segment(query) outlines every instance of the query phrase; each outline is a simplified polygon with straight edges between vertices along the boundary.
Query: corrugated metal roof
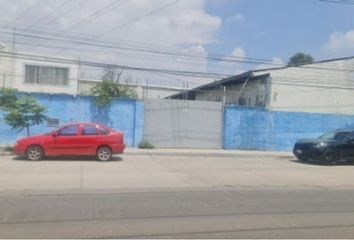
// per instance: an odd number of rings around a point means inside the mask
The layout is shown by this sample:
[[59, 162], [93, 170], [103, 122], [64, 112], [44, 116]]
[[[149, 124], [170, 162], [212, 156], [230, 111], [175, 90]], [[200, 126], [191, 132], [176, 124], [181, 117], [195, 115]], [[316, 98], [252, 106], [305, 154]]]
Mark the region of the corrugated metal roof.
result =
[[198, 91], [203, 91], [212, 89], [218, 86], [227, 86], [245, 82], [246, 80], [251, 81], [262, 79], [269, 76], [271, 74], [265, 74], [254, 76], [252, 71], [249, 71], [244, 73], [230, 77], [222, 79], [218, 81], [212, 82], [192, 89], [187, 91], [187, 90], [170, 96], [166, 98], [176, 98], [181, 97], [187, 92], [190, 94], [194, 93]]

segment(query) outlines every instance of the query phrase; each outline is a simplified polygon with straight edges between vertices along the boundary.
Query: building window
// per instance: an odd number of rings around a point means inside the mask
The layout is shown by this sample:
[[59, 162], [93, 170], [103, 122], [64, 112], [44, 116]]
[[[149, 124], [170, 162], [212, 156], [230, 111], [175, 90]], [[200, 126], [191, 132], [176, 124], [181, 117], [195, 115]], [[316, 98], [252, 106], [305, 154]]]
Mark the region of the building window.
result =
[[68, 85], [69, 69], [67, 68], [54, 67], [42, 66], [29, 65], [25, 65], [25, 82], [28, 83], [38, 84], [51, 85]]

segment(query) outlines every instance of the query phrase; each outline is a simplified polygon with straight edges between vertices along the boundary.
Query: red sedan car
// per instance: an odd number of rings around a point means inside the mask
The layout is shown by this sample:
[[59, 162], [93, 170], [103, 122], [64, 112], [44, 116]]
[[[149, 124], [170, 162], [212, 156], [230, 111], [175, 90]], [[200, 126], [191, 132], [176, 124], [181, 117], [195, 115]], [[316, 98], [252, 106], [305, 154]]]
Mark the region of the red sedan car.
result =
[[28, 160], [39, 160], [46, 156], [62, 156], [67, 155], [71, 156], [78, 155], [97, 156], [97, 159], [101, 161], [107, 161], [111, 160], [113, 154], [123, 153], [125, 146], [123, 133], [114, 131], [102, 125], [91, 123], [73, 123], [47, 134], [23, 138], [17, 141], [13, 151], [18, 155], [25, 155]]

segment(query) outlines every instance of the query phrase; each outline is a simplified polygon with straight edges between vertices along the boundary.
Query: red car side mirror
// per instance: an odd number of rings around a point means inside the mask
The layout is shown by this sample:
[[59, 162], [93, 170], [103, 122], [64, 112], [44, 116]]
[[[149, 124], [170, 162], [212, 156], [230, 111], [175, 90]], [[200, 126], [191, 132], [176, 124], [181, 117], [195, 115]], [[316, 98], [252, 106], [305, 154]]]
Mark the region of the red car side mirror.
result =
[[52, 134], [51, 132], [51, 136], [54, 138], [58, 137], [57, 136], [57, 132], [53, 132]]

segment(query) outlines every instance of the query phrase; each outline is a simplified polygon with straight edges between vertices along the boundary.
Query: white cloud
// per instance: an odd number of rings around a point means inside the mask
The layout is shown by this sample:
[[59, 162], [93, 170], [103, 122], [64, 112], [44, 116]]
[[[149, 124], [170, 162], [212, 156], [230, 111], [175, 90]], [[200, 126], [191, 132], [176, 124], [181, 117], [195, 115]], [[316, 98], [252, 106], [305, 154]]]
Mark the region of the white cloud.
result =
[[283, 59], [282, 59], [278, 57], [274, 57], [273, 59], [272, 57], [272, 60], [270, 64], [261, 64], [256, 67], [256, 69], [263, 69], [270, 68], [281, 67], [286, 65]]
[[237, 14], [233, 16], [228, 17], [226, 20], [228, 22], [239, 23], [245, 21], [245, 17], [244, 15], [239, 13], [240, 14]]
[[324, 50], [326, 54], [333, 56], [350, 56], [354, 55], [354, 29], [353, 29], [346, 32], [333, 32], [330, 36], [329, 41], [324, 46]]
[[219, 69], [218, 73], [219, 72], [225, 74], [238, 74], [244, 72], [244, 70], [243, 65], [241, 61], [247, 56], [246, 51], [241, 47], [237, 47], [232, 50], [230, 54], [229, 54], [223, 58], [225, 61], [218, 63], [217, 66]]
[[[220, 18], [205, 12], [205, 0], [186, 1], [182, 0], [171, 6], [140, 19], [130, 24], [98, 37], [97, 40], [108, 37], [119, 42], [118, 47], [140, 48], [170, 52], [175, 52], [179, 54], [199, 54], [203, 56], [208, 56], [203, 45], [216, 41], [216, 34], [222, 22]], [[121, 1], [126, 3], [116, 7], [100, 16], [93, 17], [71, 29], [73, 25], [96, 11], [111, 3], [111, 0], [89, 0], [85, 1], [77, 0], [69, 2], [61, 8], [57, 10], [66, 0], [47, 1], [43, 0], [19, 0], [15, 1], [0, 1], [1, 14], [0, 21], [13, 22], [18, 15], [17, 24], [31, 25], [48, 14], [46, 19], [36, 24], [36, 27], [43, 27], [58, 30], [70, 29], [70, 31], [86, 34], [97, 35], [115, 27], [126, 23], [153, 10], [174, 1], [158, 0], [139, 0]], [[63, 49], [49, 50], [45, 48], [37, 48], [36, 51], [42, 52], [47, 51], [63, 54], [80, 55], [82, 59], [127, 65], [149, 68], [167, 68], [186, 71], [198, 71], [203, 72], [207, 71], [207, 60], [195, 60], [170, 56], [157, 55], [125, 50], [109, 49], [99, 49], [91, 47], [74, 45], [70, 47], [83, 49]], [[143, 81], [148, 78], [154, 80], [173, 84], [165, 77], [146, 73], [130, 72], [137, 79]], [[18, 47], [30, 48], [19, 44], [20, 40], [33, 44], [39, 44], [40, 40], [17, 37]], [[43, 46], [64, 44], [61, 42], [44, 42]], [[204, 79], [186, 79], [192, 81], [207, 81]], [[30, 9], [32, 4], [39, 4], [34, 8]], [[8, 36], [9, 45], [13, 36]], [[96, 53], [86, 49], [97, 49]], [[21, 15], [27, 9], [31, 10]], [[180, 84], [176, 79], [175, 83]]]
[[239, 47], [236, 48], [235, 47], [231, 54], [231, 57], [235, 57], [243, 59], [246, 57], [246, 52], [243, 48]]

